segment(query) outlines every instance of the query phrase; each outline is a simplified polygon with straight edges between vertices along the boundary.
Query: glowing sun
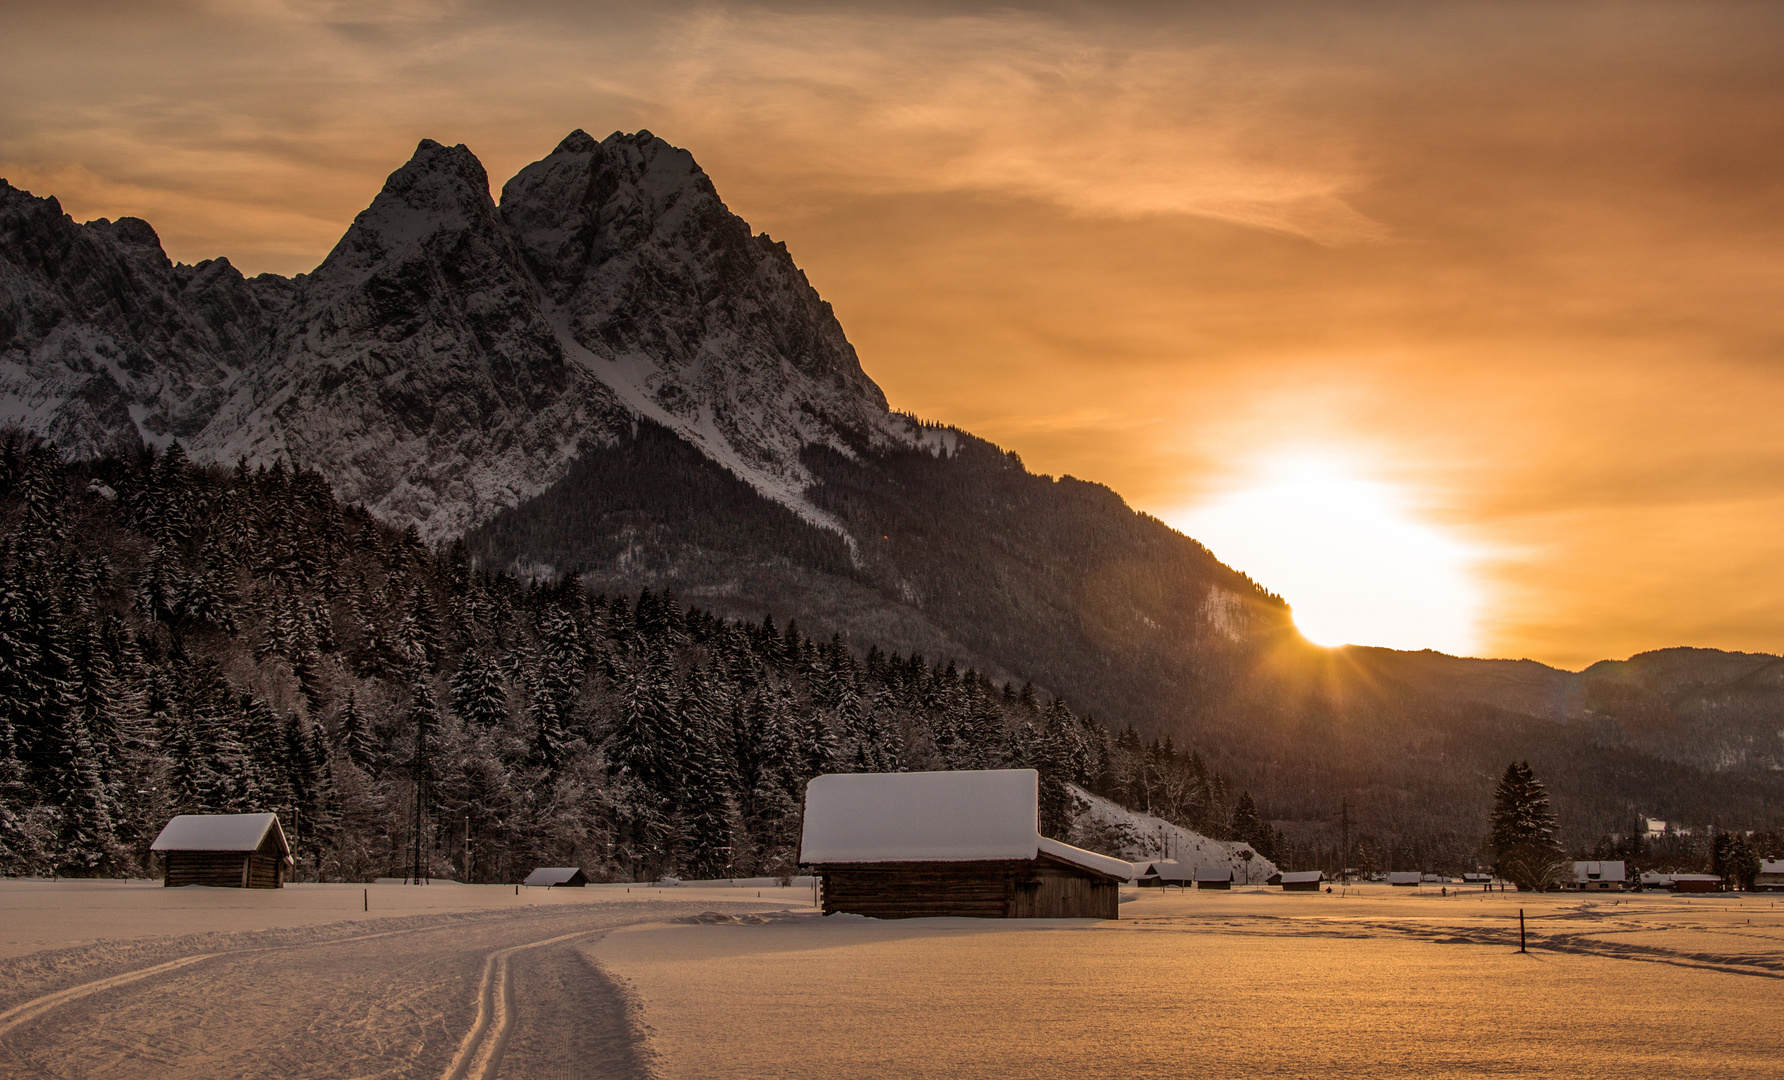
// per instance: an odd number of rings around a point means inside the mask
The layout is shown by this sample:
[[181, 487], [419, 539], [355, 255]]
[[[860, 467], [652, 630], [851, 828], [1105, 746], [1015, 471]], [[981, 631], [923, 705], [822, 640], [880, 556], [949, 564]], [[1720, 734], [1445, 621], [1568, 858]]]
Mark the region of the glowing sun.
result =
[[1469, 654], [1475, 649], [1480, 590], [1472, 575], [1475, 554], [1468, 546], [1420, 519], [1404, 494], [1390, 485], [1352, 475], [1328, 459], [1301, 457], [1268, 463], [1248, 485], [1172, 516], [1171, 524], [1207, 545], [1220, 558], [1290, 602], [1296, 626], [1306, 638], [1320, 645], [1358, 644]]

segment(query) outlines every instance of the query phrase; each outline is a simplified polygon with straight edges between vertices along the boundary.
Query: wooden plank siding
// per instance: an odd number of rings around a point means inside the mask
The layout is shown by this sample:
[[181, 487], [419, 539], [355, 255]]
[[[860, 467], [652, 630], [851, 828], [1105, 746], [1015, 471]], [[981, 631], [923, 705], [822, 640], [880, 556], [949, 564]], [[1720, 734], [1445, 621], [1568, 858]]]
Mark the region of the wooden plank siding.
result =
[[243, 851], [166, 851], [162, 853], [165, 871], [164, 887], [176, 887], [195, 885], [221, 887], [282, 889], [285, 872], [284, 860], [270, 834], [259, 850], [251, 853]]
[[812, 869], [823, 878], [822, 900], [825, 913], [854, 913], [882, 919], [929, 917], [1028, 918], [1118, 918], [1119, 880], [1043, 856], [1030, 860], [816, 864]]

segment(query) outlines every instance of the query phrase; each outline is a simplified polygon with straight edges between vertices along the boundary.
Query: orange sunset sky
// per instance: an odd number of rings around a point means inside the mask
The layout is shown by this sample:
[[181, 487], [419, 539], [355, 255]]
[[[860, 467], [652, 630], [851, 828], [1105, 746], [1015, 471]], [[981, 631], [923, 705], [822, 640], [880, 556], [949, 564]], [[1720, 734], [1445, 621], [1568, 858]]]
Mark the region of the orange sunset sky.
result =
[[[570, 131], [650, 130], [695, 154], [733, 210], [790, 247], [896, 408], [963, 427], [1019, 452], [1031, 469], [1107, 482], [1135, 506], [1184, 528], [1298, 606], [1330, 584], [1361, 608], [1399, 588], [1449, 607], [1378, 642], [1570, 665], [1676, 644], [1780, 652], [1784, 633], [1784, 4], [1337, 3], [1002, 6], [935, 4], [602, 7], [575, 3], [248, 3], [0, 4], [0, 177], [61, 202], [76, 219], [140, 215], [183, 262], [224, 255], [246, 272], [310, 270], [422, 137], [469, 145], [499, 184]], [[1309, 477], [1338, 519], [1239, 518], [1288, 476]], [[1423, 552], [1439, 563], [1445, 586], [1395, 577]], [[1340, 534], [1355, 507], [1372, 513], [1361, 540]]]

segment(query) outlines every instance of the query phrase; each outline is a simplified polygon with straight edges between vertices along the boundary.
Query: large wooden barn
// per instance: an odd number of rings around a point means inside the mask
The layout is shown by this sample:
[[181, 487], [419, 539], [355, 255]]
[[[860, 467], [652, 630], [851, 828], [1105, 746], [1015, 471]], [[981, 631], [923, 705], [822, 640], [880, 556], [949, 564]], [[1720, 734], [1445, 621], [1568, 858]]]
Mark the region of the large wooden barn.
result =
[[1118, 918], [1119, 887], [1135, 873], [1131, 863], [1076, 848], [1038, 834], [1038, 775], [1033, 769], [883, 774], [827, 774], [808, 783], [799, 861], [821, 877], [824, 913], [844, 912], [883, 918], [955, 916], [993, 918]]
[[168, 822], [150, 848], [163, 856], [165, 886], [174, 887], [192, 885], [245, 888], [282, 888], [287, 867], [293, 864], [290, 849], [276, 815], [271, 813], [224, 815], [179, 815]]

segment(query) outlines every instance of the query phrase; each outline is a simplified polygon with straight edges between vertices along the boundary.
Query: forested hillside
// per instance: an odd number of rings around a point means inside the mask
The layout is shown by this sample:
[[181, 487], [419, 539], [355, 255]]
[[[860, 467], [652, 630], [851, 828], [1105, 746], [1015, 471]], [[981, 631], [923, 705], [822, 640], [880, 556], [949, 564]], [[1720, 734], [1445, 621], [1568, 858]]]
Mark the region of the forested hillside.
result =
[[296, 848], [298, 879], [358, 879], [409, 872], [419, 843], [428, 872], [473, 881], [509, 881], [536, 864], [579, 864], [608, 879], [788, 873], [793, 865], [803, 781], [821, 771], [1032, 766], [1043, 773], [1043, 829], [1071, 834], [1069, 781], [1220, 838], [1236, 826], [1267, 855], [1276, 836], [1197, 756], [1106, 727], [1032, 691], [917, 656], [804, 636], [793, 623], [726, 621], [647, 589], [636, 597], [594, 595], [573, 575], [545, 585], [470, 567], [461, 543], [434, 549], [336, 501], [314, 471], [196, 468], [177, 448], [65, 465], [51, 448], [15, 434], [0, 441], [0, 872], [88, 875], [142, 872], [152, 837], [172, 813], [277, 810]]

